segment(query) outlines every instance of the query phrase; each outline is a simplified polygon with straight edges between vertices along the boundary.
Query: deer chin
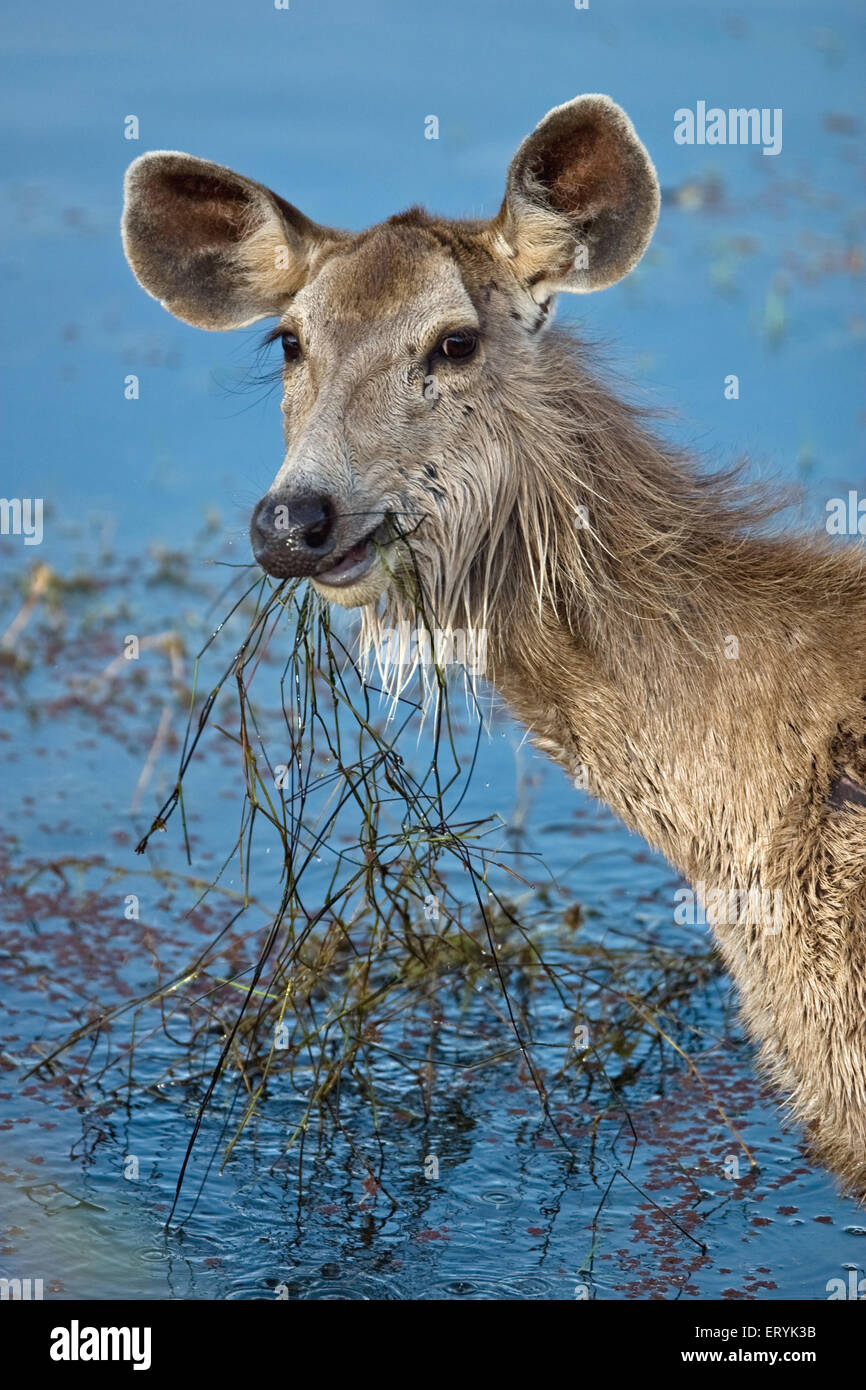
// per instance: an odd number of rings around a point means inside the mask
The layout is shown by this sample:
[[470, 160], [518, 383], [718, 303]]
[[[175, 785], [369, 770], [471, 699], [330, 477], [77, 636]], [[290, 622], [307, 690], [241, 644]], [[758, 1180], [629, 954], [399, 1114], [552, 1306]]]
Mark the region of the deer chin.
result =
[[388, 574], [382, 559], [384, 537], [381, 523], [341, 554], [338, 559], [309, 577], [315, 588], [327, 601], [348, 608], [352, 608], [375, 602], [387, 586]]
[[388, 586], [389, 576], [382, 561], [370, 542], [366, 542], [366, 553], [354, 555], [363, 548], [358, 545], [332, 569], [310, 578], [314, 588], [329, 602], [347, 608], [359, 607], [376, 602]]

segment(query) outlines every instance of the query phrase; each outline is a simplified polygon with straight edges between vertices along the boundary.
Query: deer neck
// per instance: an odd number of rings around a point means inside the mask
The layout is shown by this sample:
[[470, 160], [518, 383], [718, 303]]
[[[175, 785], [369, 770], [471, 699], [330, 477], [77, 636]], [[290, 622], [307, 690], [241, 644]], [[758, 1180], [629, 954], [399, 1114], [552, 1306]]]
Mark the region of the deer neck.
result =
[[766, 881], [775, 834], [786, 809], [815, 786], [827, 788], [832, 772], [831, 736], [847, 711], [861, 710], [866, 681], [866, 589], [861, 562], [835, 557], [833, 563], [798, 540], [771, 541], [719, 536], [714, 568], [709, 546], [690, 593], [671, 591], [668, 612], [653, 617], [630, 609], [628, 599], [597, 605], [587, 621], [556, 593], [539, 609], [534, 600], [510, 614], [507, 630], [494, 633], [492, 681], [537, 745], [563, 766], [576, 783], [609, 804], [625, 823], [665, 855], [692, 883], [755, 885]]

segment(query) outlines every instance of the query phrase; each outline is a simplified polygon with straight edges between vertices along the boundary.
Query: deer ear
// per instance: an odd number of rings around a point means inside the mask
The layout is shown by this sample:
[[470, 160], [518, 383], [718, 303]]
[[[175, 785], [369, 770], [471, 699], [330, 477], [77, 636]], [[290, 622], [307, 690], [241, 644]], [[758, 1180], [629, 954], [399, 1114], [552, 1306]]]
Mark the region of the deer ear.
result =
[[654, 166], [626, 114], [605, 95], [584, 95], [551, 110], [520, 146], [509, 168], [504, 203], [492, 226], [505, 242], [517, 273], [539, 299], [559, 290], [583, 293], [607, 287], [625, 275], [643, 255], [657, 221], [660, 202], [659, 186]]
[[261, 318], [280, 314], [286, 302], [307, 280], [315, 254], [325, 241], [340, 239], [341, 234], [318, 226], [267, 188], [214, 163], [178, 152], [151, 152], [135, 160], [126, 173], [122, 234], [126, 257], [142, 287], [175, 316], [195, 326], [210, 329], [228, 329], [245, 326]]

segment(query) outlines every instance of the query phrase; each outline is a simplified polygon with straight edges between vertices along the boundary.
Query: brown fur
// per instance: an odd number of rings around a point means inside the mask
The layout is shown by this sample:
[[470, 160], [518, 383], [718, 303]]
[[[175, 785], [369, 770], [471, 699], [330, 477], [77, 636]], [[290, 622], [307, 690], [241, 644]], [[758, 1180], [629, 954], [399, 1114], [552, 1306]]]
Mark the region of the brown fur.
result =
[[[866, 571], [863, 549], [755, 532], [762, 509], [728, 477], [709, 477], [652, 436], [633, 412], [594, 379], [579, 343], [547, 328], [550, 297], [562, 289], [583, 292], [613, 283], [639, 260], [656, 221], [659, 191], [652, 166], [626, 118], [606, 97], [585, 97], [555, 109], [520, 147], [509, 171], [504, 205], [490, 222], [445, 222], [416, 208], [356, 236], [319, 227], [261, 186], [187, 155], [147, 155], [130, 170], [124, 235], [129, 258], [142, 283], [174, 312], [204, 327], [232, 327], [272, 313], [299, 338], [304, 354], [285, 371], [286, 458], [270, 492], [275, 499], [298, 487], [323, 490], [335, 501], [337, 550], [348, 551], [374, 527], [380, 555], [355, 586], [337, 591], [288, 552], [273, 573], [310, 573], [325, 598], [362, 609], [366, 641], [423, 609], [437, 626], [488, 632], [488, 675], [539, 746], [585, 783], [690, 880], [714, 890], [777, 892], [782, 911], [771, 923], [754, 921], [748, 908], [713, 928], [764, 1063], [823, 1158], [861, 1198], [866, 1192]], [[467, 362], [436, 358], [436, 341], [459, 328], [477, 332], [479, 348]]]

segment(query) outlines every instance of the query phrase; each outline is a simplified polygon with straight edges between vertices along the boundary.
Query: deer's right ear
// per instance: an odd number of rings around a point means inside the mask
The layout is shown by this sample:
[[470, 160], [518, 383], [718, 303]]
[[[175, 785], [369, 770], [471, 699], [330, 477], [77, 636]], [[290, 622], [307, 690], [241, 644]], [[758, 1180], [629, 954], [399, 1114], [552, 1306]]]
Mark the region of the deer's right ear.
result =
[[228, 329], [246, 326], [263, 317], [279, 315], [287, 301], [307, 280], [317, 249], [340, 234], [318, 226], [267, 188], [214, 163], [176, 152], [151, 152], [135, 160], [126, 173], [122, 234], [127, 259], [142, 287], [179, 319], [205, 329]]
[[509, 167], [504, 204], [491, 226], [498, 246], [506, 252], [518, 276], [539, 301], [560, 290], [582, 293], [604, 288], [622, 278], [641, 258], [656, 225], [660, 201], [658, 180], [651, 160], [625, 113], [606, 95], [584, 95], [551, 110], [520, 146]]

